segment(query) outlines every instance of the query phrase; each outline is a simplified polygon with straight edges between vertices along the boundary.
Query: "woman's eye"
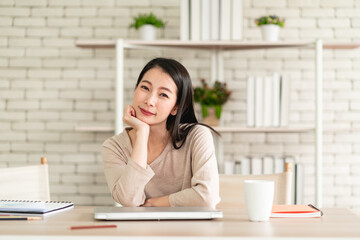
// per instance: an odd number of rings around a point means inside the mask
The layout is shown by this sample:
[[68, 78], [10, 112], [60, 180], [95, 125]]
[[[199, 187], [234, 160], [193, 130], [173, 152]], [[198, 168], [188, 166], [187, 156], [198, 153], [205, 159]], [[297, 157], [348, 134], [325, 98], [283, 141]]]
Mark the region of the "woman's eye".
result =
[[163, 93], [159, 95], [162, 97], [168, 98], [169, 97], [165, 94]]
[[141, 86], [142, 89], [149, 90], [149, 88], [145, 86]]

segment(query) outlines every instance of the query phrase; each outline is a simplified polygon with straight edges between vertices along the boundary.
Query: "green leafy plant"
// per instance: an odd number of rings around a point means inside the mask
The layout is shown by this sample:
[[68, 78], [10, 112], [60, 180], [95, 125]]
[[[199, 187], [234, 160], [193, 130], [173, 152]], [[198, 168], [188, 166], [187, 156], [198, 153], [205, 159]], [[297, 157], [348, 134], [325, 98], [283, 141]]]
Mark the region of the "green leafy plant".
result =
[[275, 15], [266, 15], [268, 16], [263, 16], [255, 20], [256, 25], [259, 26], [269, 24], [273, 24], [277, 25], [281, 27], [284, 27], [285, 21], [285, 19], [283, 19]]
[[214, 83], [213, 87], [211, 87], [206, 83], [205, 79], [201, 79], [202, 86], [194, 88], [194, 101], [200, 103], [202, 107], [202, 113], [204, 118], [208, 115], [207, 110], [208, 107], [215, 107], [216, 114], [217, 118], [220, 118], [222, 107], [222, 105], [226, 103], [229, 98], [231, 94], [231, 92], [227, 89], [226, 84], [221, 82], [217, 81]]
[[164, 22], [153, 14], [154, 13], [151, 13], [147, 14], [140, 14], [137, 16], [133, 18], [133, 22], [128, 26], [131, 28], [139, 29], [142, 26], [148, 24], [152, 25], [157, 28], [162, 28], [165, 26], [165, 22]]

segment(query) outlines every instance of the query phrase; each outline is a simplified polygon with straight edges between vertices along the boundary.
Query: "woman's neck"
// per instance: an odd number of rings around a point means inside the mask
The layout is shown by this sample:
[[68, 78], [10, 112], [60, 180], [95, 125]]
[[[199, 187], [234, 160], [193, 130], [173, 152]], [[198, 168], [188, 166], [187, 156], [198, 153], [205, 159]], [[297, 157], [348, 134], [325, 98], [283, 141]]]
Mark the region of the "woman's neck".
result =
[[151, 126], [150, 129], [149, 137], [148, 142], [148, 146], [157, 145], [166, 145], [168, 142], [170, 135], [169, 133], [166, 129], [166, 127], [155, 126]]

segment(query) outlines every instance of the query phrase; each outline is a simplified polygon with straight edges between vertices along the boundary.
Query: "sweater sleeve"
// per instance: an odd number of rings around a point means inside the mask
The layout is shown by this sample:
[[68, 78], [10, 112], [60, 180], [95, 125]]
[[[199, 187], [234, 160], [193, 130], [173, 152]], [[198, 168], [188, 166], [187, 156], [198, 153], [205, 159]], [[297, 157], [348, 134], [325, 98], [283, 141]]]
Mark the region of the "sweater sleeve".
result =
[[146, 198], [144, 190], [146, 185], [154, 175], [153, 171], [148, 165], [146, 169], [143, 168], [126, 155], [122, 145], [117, 141], [113, 137], [105, 141], [102, 147], [102, 156], [105, 176], [113, 199], [117, 202], [124, 206], [140, 206], [145, 202]]
[[203, 126], [197, 126], [192, 130], [193, 132], [186, 141], [191, 141], [189, 145], [191, 149], [189, 149], [192, 162], [192, 167], [193, 175], [191, 179], [191, 187], [178, 192], [174, 193], [169, 196], [170, 206], [209, 206], [215, 208], [216, 204], [220, 201], [219, 192], [219, 178], [212, 134], [209, 129]]

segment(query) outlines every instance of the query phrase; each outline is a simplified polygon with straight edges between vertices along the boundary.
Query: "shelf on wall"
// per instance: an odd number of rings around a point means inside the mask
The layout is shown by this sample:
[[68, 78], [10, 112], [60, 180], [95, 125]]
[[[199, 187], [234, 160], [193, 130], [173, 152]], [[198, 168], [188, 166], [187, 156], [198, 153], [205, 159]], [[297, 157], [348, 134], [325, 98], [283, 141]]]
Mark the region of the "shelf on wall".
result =
[[[308, 127], [270, 127], [266, 128], [264, 127], [260, 128], [240, 127], [214, 127], [214, 129], [220, 133], [242, 133], [240, 132], [247, 133], [259, 133], [263, 132], [272, 133], [288, 133], [305, 132], [309, 132], [314, 131], [314, 128]], [[75, 128], [76, 131], [91, 132], [114, 132], [115, 128], [114, 127], [106, 126], [79, 126]]]
[[314, 131], [314, 128], [310, 127], [215, 127], [214, 129], [220, 133], [228, 133], [226, 132], [233, 133], [292, 133], [305, 132], [309, 132]]
[[[192, 41], [170, 40], [157, 40], [153, 41], [133, 40], [124, 40], [124, 45], [130, 48], [131, 46], [156, 47], [186, 48], [207, 49], [232, 50], [262, 49], [277, 48], [300, 47], [309, 47], [313, 46], [314, 42], [312, 41], [279, 41], [275, 42], [257, 41]], [[116, 40], [76, 40], [76, 46], [83, 48], [115, 48], [116, 44]], [[352, 49], [360, 47], [360, 42], [324, 42], [323, 47], [325, 49]]]
[[[230, 133], [234, 132], [241, 133], [291, 133], [312, 132], [316, 129], [313, 127], [265, 127], [260, 128], [250, 127], [233, 127], [214, 127], [214, 129], [220, 133]], [[115, 128], [111, 126], [92, 126], [79, 126], [75, 127], [75, 131], [82, 132], [114, 132]], [[330, 127], [332, 128], [324, 128], [323, 131], [326, 132], [332, 132], [349, 131], [351, 130], [356, 131], [360, 131], [360, 128], [354, 129], [346, 128], [344, 127], [336, 128]]]
[[75, 129], [75, 131], [84, 132], [114, 132], [114, 127], [110, 126], [76, 126]]

